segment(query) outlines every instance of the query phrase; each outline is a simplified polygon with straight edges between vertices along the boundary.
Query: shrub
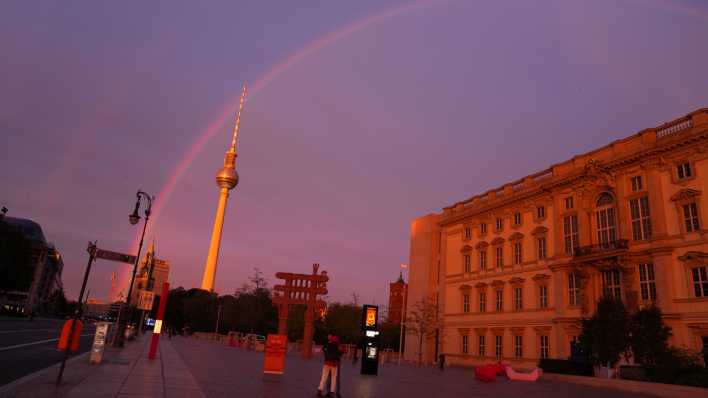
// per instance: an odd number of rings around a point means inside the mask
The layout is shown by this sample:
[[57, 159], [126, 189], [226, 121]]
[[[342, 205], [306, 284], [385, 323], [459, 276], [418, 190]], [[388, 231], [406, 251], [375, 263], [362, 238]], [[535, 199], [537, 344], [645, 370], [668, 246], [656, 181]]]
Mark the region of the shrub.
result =
[[586, 376], [593, 376], [593, 369], [592, 364], [586, 362], [584, 363], [560, 359], [550, 359], [546, 358], [540, 360], [538, 365], [544, 372], [551, 373]]
[[657, 363], [666, 352], [668, 348], [667, 342], [671, 332], [671, 328], [665, 325], [662, 320], [662, 313], [656, 306], [641, 309], [632, 315], [630, 325], [630, 335], [629, 342], [635, 362], [647, 365], [653, 365]]
[[591, 318], [582, 320], [582, 332], [580, 336], [580, 342], [584, 351], [588, 354], [591, 361], [602, 366], [613, 365], [620, 359], [620, 355], [627, 352], [628, 345], [629, 325], [629, 315], [622, 302], [611, 297], [604, 297], [598, 302], [596, 312]]
[[[659, 358], [656, 365], [646, 366], [647, 376], [651, 381], [672, 384], [700, 383], [701, 380], [708, 377], [707, 370], [702, 367], [699, 355], [691, 351], [675, 347], [671, 347]], [[700, 384], [686, 384], [689, 385], [702, 385]]]

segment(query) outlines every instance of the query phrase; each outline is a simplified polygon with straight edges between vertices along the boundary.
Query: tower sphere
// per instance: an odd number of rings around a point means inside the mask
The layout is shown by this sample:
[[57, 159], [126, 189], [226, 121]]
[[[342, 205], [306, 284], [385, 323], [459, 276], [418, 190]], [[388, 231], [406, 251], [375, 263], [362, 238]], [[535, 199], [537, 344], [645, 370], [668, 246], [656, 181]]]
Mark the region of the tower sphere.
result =
[[221, 188], [225, 188], [231, 190], [237, 186], [239, 180], [239, 176], [235, 169], [230, 167], [224, 167], [217, 173], [216, 177], [216, 181], [217, 185]]

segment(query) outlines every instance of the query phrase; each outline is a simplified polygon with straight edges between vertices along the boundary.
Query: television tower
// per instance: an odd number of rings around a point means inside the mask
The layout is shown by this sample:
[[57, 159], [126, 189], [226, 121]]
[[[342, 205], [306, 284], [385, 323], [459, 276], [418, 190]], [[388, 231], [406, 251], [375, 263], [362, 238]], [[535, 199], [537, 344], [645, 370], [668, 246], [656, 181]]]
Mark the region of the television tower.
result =
[[237, 140], [240, 124], [241, 114], [243, 110], [247, 89], [244, 83], [240, 99], [239, 107], [232, 136], [231, 146], [225, 155], [224, 166], [216, 175], [216, 182], [220, 189], [218, 205], [213, 228], [212, 235], [202, 281], [201, 289], [210, 291], [214, 291], [214, 285], [224, 219], [227, 201], [229, 196], [229, 191], [235, 188], [238, 182], [239, 178], [238, 174], [235, 169], [237, 153]]

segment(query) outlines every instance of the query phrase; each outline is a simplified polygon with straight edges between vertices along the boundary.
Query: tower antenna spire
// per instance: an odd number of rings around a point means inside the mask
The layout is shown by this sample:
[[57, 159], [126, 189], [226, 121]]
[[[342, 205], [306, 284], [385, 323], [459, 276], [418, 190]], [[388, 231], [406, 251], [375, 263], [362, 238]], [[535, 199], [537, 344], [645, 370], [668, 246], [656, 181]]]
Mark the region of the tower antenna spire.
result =
[[233, 130], [232, 140], [230, 150], [231, 153], [236, 153], [237, 145], [237, 139], [240, 126], [241, 113], [242, 113], [244, 106], [245, 100], [247, 93], [247, 85], [244, 81], [242, 88], [242, 92], [240, 97], [239, 108], [237, 113], [236, 120]]

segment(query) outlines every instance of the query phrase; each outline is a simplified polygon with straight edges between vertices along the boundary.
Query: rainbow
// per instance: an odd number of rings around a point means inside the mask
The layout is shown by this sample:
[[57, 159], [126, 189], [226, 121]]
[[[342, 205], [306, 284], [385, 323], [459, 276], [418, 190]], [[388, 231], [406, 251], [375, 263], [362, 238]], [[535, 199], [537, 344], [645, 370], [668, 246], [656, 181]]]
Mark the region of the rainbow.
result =
[[[301, 49], [285, 57], [262, 75], [249, 87], [249, 100], [252, 101], [258, 94], [277, 78], [304, 59], [319, 52], [342, 39], [352, 35], [366, 28], [403, 14], [449, 2], [452, 0], [421, 0], [372, 14], [344, 25], [308, 43]], [[203, 149], [207, 143], [219, 133], [232, 116], [233, 112], [238, 106], [239, 96], [235, 96], [224, 106], [213, 120], [202, 130], [170, 174], [156, 197], [152, 215], [152, 226], [154, 227], [158, 221], [161, 213], [173, 194], [179, 182], [194, 160]], [[114, 299], [119, 291], [127, 286], [129, 279], [128, 266], [120, 270], [119, 284], [120, 289], [115, 289], [109, 295]], [[140, 234], [136, 232], [131, 245], [131, 252], [136, 252], [139, 244]]]
[[[251, 85], [249, 95], [250, 102], [272, 82], [284, 73], [307, 57], [315, 54], [342, 39], [352, 35], [368, 27], [407, 13], [454, 1], [455, 0], [421, 0], [385, 10], [356, 20], [338, 28], [308, 43], [301, 49], [285, 57], [262, 75]], [[230, 119], [239, 102], [238, 94], [230, 100], [210, 123], [203, 129], [172, 171], [157, 195], [152, 218], [152, 226], [156, 225], [163, 208], [169, 201], [182, 177], [191, 164], [207, 143], [218, 134]], [[648, 7], [679, 13], [703, 20], [708, 20], [708, 13], [701, 9], [669, 0], [636, 0], [630, 2]], [[126, 268], [120, 270], [119, 286], [124, 290], [127, 284], [129, 276]], [[131, 245], [131, 252], [136, 252], [141, 234], [136, 233]], [[114, 289], [109, 296], [114, 297], [120, 289]]]

